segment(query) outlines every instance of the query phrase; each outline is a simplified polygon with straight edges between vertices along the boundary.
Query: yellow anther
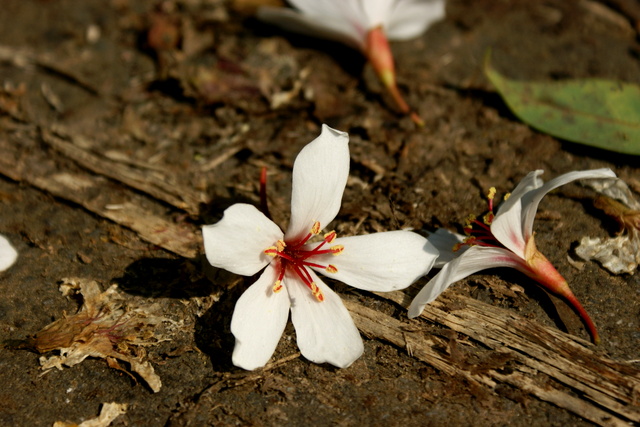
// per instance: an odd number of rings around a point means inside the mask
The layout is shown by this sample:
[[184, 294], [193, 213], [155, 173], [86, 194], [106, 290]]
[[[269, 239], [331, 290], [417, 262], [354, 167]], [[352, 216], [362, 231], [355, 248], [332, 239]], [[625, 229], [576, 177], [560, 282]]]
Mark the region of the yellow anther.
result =
[[264, 250], [264, 253], [268, 255], [273, 256], [275, 257], [278, 253], [278, 249], [274, 246], [271, 246]]
[[491, 187], [488, 192], [487, 197], [489, 200], [493, 200], [495, 196], [496, 192], [496, 188], [495, 187]]
[[342, 245], [335, 245], [331, 247], [330, 246], [330, 250], [333, 255], [337, 255], [343, 252], [344, 250], [344, 246]]
[[494, 214], [491, 212], [489, 212], [483, 216], [483, 220], [484, 224], [488, 225], [492, 225], [491, 224], [494, 218]]
[[316, 282], [312, 282], [310, 285], [312, 293], [320, 303], [321, 302], [325, 299], [322, 292], [315, 283]]
[[276, 242], [276, 247], [279, 252], [283, 252], [286, 247], [286, 243], [281, 239]]
[[506, 193], [504, 196], [503, 200], [505, 201], [508, 200], [508, 199], [511, 195], [511, 193]]
[[469, 214], [467, 218], [465, 220], [465, 228], [470, 228], [472, 227], [472, 223], [476, 220], [476, 216], [472, 214]]
[[274, 285], [273, 288], [273, 292], [276, 293], [280, 292], [282, 290], [283, 286], [280, 280], [277, 280]]
[[321, 228], [320, 223], [317, 221], [315, 221], [311, 229], [311, 234], [316, 235], [320, 232]]
[[465, 243], [457, 243], [453, 246], [452, 251], [455, 252], [456, 252], [460, 250], [463, 245], [464, 247]]
[[326, 268], [325, 271], [328, 273], [337, 273], [338, 269], [333, 265], [329, 264]]
[[324, 235], [324, 240], [328, 243], [332, 243], [335, 239], [337, 235], [335, 231], [332, 231]]

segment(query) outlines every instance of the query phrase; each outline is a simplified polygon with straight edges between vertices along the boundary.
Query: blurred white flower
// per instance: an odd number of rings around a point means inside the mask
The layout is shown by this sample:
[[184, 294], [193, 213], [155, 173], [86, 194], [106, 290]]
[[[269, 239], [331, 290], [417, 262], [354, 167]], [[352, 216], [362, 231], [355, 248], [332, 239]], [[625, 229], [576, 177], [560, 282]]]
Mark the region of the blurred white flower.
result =
[[[399, 109], [406, 114], [410, 114], [411, 110], [404, 100], [397, 88], [393, 57], [387, 40], [404, 40], [416, 37], [426, 30], [431, 24], [443, 18], [445, 14], [445, 0], [289, 0], [295, 9], [286, 8], [262, 7], [258, 9], [258, 18], [297, 33], [338, 41], [360, 50], [368, 59], [381, 80], [394, 99]], [[414, 112], [411, 117], [416, 123], [423, 124]]]
[[0, 236], [0, 271], [6, 270], [14, 264], [17, 258], [18, 254], [7, 238], [1, 235]]

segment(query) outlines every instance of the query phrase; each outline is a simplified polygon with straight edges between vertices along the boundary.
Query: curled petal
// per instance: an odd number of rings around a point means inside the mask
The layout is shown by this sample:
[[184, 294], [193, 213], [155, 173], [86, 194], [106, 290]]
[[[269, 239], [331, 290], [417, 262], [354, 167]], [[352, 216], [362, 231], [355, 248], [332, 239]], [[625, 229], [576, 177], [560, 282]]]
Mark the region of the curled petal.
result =
[[481, 270], [498, 267], [511, 267], [521, 270], [526, 269], [524, 262], [508, 250], [500, 248], [472, 246], [464, 254], [445, 265], [439, 273], [428, 282], [416, 296], [408, 308], [408, 314], [409, 318], [414, 318], [420, 315], [426, 305], [434, 300], [453, 283]]
[[289, 226], [285, 235], [285, 240], [294, 241], [307, 235], [312, 225], [317, 221], [323, 229], [333, 220], [338, 213], [349, 172], [349, 161], [348, 134], [323, 125], [321, 134], [313, 141], [304, 147], [296, 158], [293, 169], [292, 187], [291, 218]]
[[202, 231], [206, 256], [211, 265], [240, 275], [251, 276], [267, 265], [272, 258], [264, 254], [264, 250], [273, 245], [277, 240], [282, 239], [283, 234], [279, 227], [253, 206], [246, 204], [235, 204], [225, 210], [223, 218], [216, 224], [204, 226]]
[[336, 279], [356, 288], [373, 291], [390, 291], [405, 288], [429, 271], [438, 256], [438, 251], [424, 237], [409, 231], [392, 231], [367, 235], [339, 238], [334, 241], [331, 245], [343, 245], [344, 249], [339, 255], [325, 255], [318, 257], [319, 263], [331, 264], [337, 267], [337, 273], [327, 274], [327, 277]]
[[390, 40], [407, 40], [418, 36], [435, 22], [441, 19], [445, 16], [445, 4], [444, 0], [397, 0], [391, 12], [390, 17], [386, 18], [389, 23], [385, 27], [387, 35]]
[[328, 363], [341, 368], [345, 368], [349, 366], [362, 355], [364, 348], [362, 340], [349, 313], [338, 296], [312, 272], [310, 272], [313, 279], [324, 295], [324, 301], [320, 302], [312, 296], [310, 290], [295, 276], [286, 276], [285, 281], [291, 300], [291, 314], [297, 337], [297, 342], [302, 355], [309, 360], [316, 363]]
[[244, 369], [251, 370], [264, 366], [273, 354], [287, 323], [290, 304], [286, 287], [282, 288], [280, 292], [274, 294], [273, 287], [277, 273], [273, 266], [268, 266], [257, 281], [245, 291], [236, 303], [231, 323], [231, 330], [236, 340], [232, 358], [233, 364]]
[[544, 172], [541, 170], [536, 170], [528, 174], [523, 178], [510, 195], [510, 197], [499, 206], [498, 211], [491, 225], [491, 230], [493, 234], [499, 242], [519, 256], [524, 259], [524, 254], [526, 243], [523, 231], [523, 197], [529, 193], [542, 185], [542, 180], [538, 177]]
[[519, 200], [507, 211], [502, 214], [499, 218], [496, 216], [491, 225], [491, 231], [496, 239], [520, 258], [524, 259], [526, 243], [523, 233], [522, 224], [522, 201]]
[[511, 193], [508, 199], [501, 203], [494, 218], [494, 222], [500, 217], [507, 214], [511, 210], [514, 205], [518, 204], [525, 195], [538, 188], [543, 185], [543, 181], [539, 177], [545, 172], [542, 170], [537, 170], [529, 173], [522, 179]]
[[604, 178], [615, 178], [616, 176], [614, 172], [607, 168], [603, 168], [592, 170], [570, 172], [557, 177], [544, 184], [535, 190], [528, 193], [522, 198], [523, 206], [523, 235], [527, 241], [532, 234], [533, 222], [541, 199], [549, 192], [558, 187], [573, 181], [581, 179]]
[[4, 271], [13, 265], [17, 259], [18, 253], [6, 237], [0, 235], [0, 271]]

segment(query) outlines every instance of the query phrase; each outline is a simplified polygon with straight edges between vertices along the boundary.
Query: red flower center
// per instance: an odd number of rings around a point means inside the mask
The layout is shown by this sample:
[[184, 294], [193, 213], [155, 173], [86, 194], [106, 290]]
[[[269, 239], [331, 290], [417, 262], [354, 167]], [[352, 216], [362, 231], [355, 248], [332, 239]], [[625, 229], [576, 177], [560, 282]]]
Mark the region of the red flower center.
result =
[[326, 248], [326, 244], [330, 244], [336, 239], [336, 232], [332, 231], [324, 235], [324, 239], [316, 244], [315, 248], [307, 245], [308, 241], [320, 232], [320, 223], [316, 221], [310, 231], [304, 238], [294, 241], [277, 240], [276, 245], [263, 250], [265, 254], [270, 255], [276, 258], [277, 278], [272, 290], [276, 293], [282, 289], [282, 283], [287, 269], [298, 277], [311, 291], [318, 301], [323, 301], [324, 299], [322, 292], [315, 283], [311, 274], [308, 268], [314, 268], [323, 269], [329, 273], [334, 273], [338, 271], [334, 265], [330, 264], [324, 265], [314, 261], [313, 258], [322, 255], [328, 254], [339, 255], [345, 248], [341, 245], [336, 245]]
[[[496, 193], [495, 187], [491, 187], [487, 196], [488, 202], [488, 212], [479, 220], [475, 215], [471, 215], [467, 218], [463, 229], [467, 237], [464, 242], [456, 244], [453, 249], [455, 251], [459, 250], [463, 245], [474, 246], [482, 246], [506, 248], [503, 244], [499, 242], [492, 232], [490, 227], [495, 216], [493, 211], [494, 207], [493, 201]], [[507, 193], [505, 200], [510, 196]]]

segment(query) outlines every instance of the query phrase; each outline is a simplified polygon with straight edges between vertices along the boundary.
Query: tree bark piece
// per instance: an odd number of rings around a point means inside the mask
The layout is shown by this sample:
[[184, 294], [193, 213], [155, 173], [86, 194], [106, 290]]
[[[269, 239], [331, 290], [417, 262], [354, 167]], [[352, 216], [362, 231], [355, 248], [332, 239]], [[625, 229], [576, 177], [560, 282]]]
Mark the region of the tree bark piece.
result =
[[130, 189], [116, 184], [109, 180], [91, 173], [82, 171], [61, 171], [57, 165], [53, 164], [47, 153], [34, 147], [30, 149], [15, 145], [6, 139], [0, 139], [0, 173], [16, 181], [26, 182], [39, 189], [48, 192], [54, 196], [71, 201], [100, 216], [132, 230], [144, 240], [186, 258], [193, 258], [198, 254], [201, 243], [200, 231], [189, 223], [178, 224], [167, 215], [166, 208], [156, 201], [145, 197]]
[[147, 171], [100, 156], [82, 148], [72, 142], [77, 136], [64, 132], [57, 131], [53, 132], [43, 128], [42, 133], [43, 140], [58, 152], [73, 160], [81, 166], [100, 175], [119, 181], [132, 188], [146, 193], [155, 198], [187, 212], [192, 215], [198, 215], [200, 204], [206, 202], [204, 195], [187, 188], [182, 188], [174, 184], [163, 174], [157, 171]]
[[[357, 325], [370, 336], [384, 339], [396, 345], [407, 347], [414, 356], [447, 373], [460, 375], [494, 389], [495, 383], [505, 383], [573, 412], [599, 425], [627, 425], [640, 422], [640, 370], [630, 364], [617, 362], [603, 356], [588, 347], [588, 343], [561, 331], [532, 322], [508, 310], [495, 307], [467, 297], [456, 295], [443, 295], [427, 306], [419, 319], [409, 324], [349, 302], [348, 307], [355, 315]], [[487, 348], [506, 360], [500, 366], [478, 372], [471, 366], [435, 349], [443, 345], [436, 346], [433, 339], [424, 337], [426, 322], [444, 326], [468, 338], [473, 345]], [[411, 299], [401, 292], [377, 294], [404, 307], [408, 306]]]

